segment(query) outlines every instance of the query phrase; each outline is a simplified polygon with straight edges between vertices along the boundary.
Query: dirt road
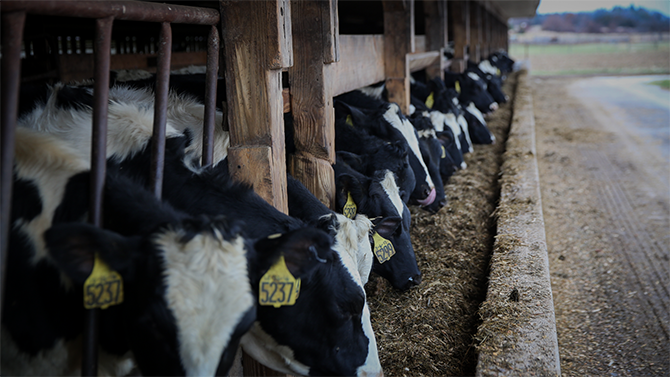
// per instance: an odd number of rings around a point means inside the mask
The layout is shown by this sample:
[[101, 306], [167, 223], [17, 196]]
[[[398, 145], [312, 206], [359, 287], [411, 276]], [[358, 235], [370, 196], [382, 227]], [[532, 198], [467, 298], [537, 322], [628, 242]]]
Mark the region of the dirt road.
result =
[[670, 127], [668, 102], [663, 100], [652, 107], [649, 99], [640, 99], [648, 91], [638, 82], [616, 82], [601, 78], [548, 78], [532, 77], [540, 181], [558, 333], [562, 372], [564, 376], [667, 376], [670, 372], [670, 158], [668, 138]]

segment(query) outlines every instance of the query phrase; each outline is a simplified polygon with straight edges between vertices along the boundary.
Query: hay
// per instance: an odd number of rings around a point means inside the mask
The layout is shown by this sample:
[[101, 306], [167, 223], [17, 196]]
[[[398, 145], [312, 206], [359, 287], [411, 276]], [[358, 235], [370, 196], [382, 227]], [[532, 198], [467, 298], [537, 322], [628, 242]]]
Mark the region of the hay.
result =
[[[444, 187], [449, 203], [434, 216], [414, 205], [410, 209], [412, 216], [412, 240], [423, 282], [407, 292], [400, 293], [378, 276], [372, 275], [366, 289], [372, 315], [372, 324], [376, 334], [381, 362], [386, 376], [417, 376], [474, 375], [477, 357], [473, 335], [480, 323], [478, 310], [485, 297], [489, 263], [494, 242], [495, 222], [493, 215], [499, 196], [498, 178], [511, 118], [511, 103], [503, 105], [486, 120], [497, 141], [494, 145], [477, 145], [474, 152], [466, 156], [467, 169], [457, 172]], [[510, 75], [503, 90], [510, 95], [514, 93], [517, 75]]]

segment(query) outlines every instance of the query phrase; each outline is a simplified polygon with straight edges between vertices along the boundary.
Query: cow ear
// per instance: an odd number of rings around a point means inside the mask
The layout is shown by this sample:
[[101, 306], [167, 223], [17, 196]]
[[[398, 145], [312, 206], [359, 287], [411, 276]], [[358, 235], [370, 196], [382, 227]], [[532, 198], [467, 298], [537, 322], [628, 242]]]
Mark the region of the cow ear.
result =
[[361, 156], [354, 153], [343, 151], [338, 151], [337, 154], [338, 159], [341, 159], [345, 163], [352, 167], [354, 170], [361, 171], [363, 166], [365, 165], [365, 161]]
[[65, 223], [54, 225], [44, 233], [44, 240], [51, 256], [56, 263], [74, 282], [82, 284], [91, 273], [94, 265], [94, 257], [96, 253], [114, 270], [122, 275], [129, 270], [128, 266], [131, 262], [130, 253], [137, 248], [137, 240], [119, 235], [113, 232], [99, 228], [89, 224], [81, 223]]
[[330, 250], [331, 244], [331, 239], [329, 235], [315, 228], [307, 227], [283, 234], [275, 234], [263, 239], [258, 240], [255, 245], [255, 249], [258, 251], [277, 253], [277, 258], [283, 254], [286, 265], [288, 269], [294, 277], [298, 277], [303, 276], [320, 264], [326, 263], [332, 253]]
[[396, 230], [401, 223], [402, 219], [398, 216], [391, 216], [384, 218], [378, 222], [374, 224], [374, 229], [378, 234], [384, 238], [390, 238]]
[[364, 193], [363, 183], [358, 180], [355, 176], [348, 174], [341, 174], [336, 178], [336, 182], [338, 205], [338, 209], [343, 207], [347, 200], [348, 193], [351, 193], [352, 198], [354, 202], [358, 206], [360, 206], [363, 200], [363, 191]]

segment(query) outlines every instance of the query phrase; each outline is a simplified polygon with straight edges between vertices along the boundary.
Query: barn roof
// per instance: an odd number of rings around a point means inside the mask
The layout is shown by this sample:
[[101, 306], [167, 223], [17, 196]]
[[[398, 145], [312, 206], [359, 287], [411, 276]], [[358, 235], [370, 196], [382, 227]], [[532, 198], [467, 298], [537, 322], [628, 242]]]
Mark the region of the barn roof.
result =
[[531, 17], [535, 16], [537, 7], [538, 7], [540, 0], [490, 0], [488, 1], [484, 1], [491, 9], [498, 13], [499, 17], [504, 21], [510, 18], [517, 17]]

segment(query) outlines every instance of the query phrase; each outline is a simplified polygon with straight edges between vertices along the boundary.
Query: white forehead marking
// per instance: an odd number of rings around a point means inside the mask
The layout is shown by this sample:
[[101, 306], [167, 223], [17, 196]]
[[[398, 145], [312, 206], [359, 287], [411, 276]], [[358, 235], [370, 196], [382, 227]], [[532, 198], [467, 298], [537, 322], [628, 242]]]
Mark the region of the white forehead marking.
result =
[[[459, 150], [463, 150], [460, 142], [461, 126], [457, 120], [454, 114], [448, 113], [445, 117], [445, 124], [451, 129], [454, 136], [455, 142]], [[459, 118], [463, 117], [459, 115]], [[467, 122], [466, 125], [467, 128]]]
[[372, 252], [368, 236], [372, 228], [372, 224], [368, 218], [363, 215], [357, 215], [355, 219], [350, 219], [340, 214], [334, 214], [339, 226], [335, 238], [335, 242], [333, 246], [333, 250], [338, 253], [342, 262], [354, 281], [362, 288], [367, 281], [372, 265]]
[[222, 353], [227, 345], [236, 326], [245, 314], [254, 304], [254, 299], [247, 274], [247, 261], [243, 238], [238, 236], [231, 241], [226, 241], [219, 232], [198, 234], [186, 243], [179, 241], [184, 235], [183, 230], [169, 230], [155, 237], [154, 242], [163, 251], [164, 269], [164, 277], [166, 285], [166, 302], [174, 315], [176, 323], [181, 361], [187, 375], [191, 376], [215, 374]]
[[393, 172], [387, 170], [384, 178], [381, 183], [382, 187], [396, 208], [398, 214], [402, 219], [403, 213], [403, 203], [399, 195], [399, 190], [396, 183]]
[[479, 69], [483, 72], [488, 73], [492, 75], [496, 75], [497, 73], [497, 69], [493, 66], [489, 60], [485, 60], [481, 62], [480, 62], [478, 66]]
[[472, 79], [476, 81], [478, 81], [480, 78], [476, 73], [472, 72], [468, 72], [468, 74], [467, 75]]
[[377, 376], [382, 375], [382, 369], [378, 354], [376, 339], [371, 324], [369, 308], [366, 301], [361, 319], [363, 324], [363, 330], [369, 341], [368, 352], [364, 365], [363, 365], [357, 369], [357, 376]]
[[469, 126], [463, 115], [459, 115], [458, 120], [458, 125], [459, 123], [461, 129], [465, 135], [467, 143], [468, 143], [468, 149], [471, 154], [474, 150], [473, 145], [470, 137], [469, 130]]
[[416, 107], [414, 105], [410, 104], [409, 107], [409, 114], [411, 115], [415, 113], [416, 111]]
[[443, 132], [444, 128], [445, 120], [445, 114], [442, 113], [438, 111], [431, 111], [430, 114], [431, 123], [432, 123], [434, 127], [437, 132]]
[[457, 97], [453, 97], [455, 98], [452, 98], [452, 103], [455, 105], [459, 105], [459, 101], [458, 101]]
[[383, 89], [384, 91], [385, 84], [376, 87], [372, 86], [369, 86], [358, 89], [360, 91], [366, 95], [373, 98], [380, 100], [382, 99]]
[[421, 155], [418, 141], [414, 132], [414, 128], [408, 120], [402, 119], [398, 116], [399, 108], [395, 103], [391, 103], [388, 110], [384, 113], [383, 117], [395, 128], [401, 132], [407, 141], [410, 148], [420, 163], [425, 172], [426, 177], [426, 181], [431, 189], [435, 187], [430, 175]]
[[486, 126], [486, 122], [484, 119], [483, 115], [476, 107], [472, 101], [466, 108], [467, 112], [468, 111], [476, 117], [482, 125]]

